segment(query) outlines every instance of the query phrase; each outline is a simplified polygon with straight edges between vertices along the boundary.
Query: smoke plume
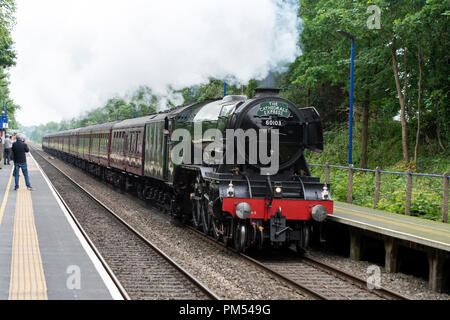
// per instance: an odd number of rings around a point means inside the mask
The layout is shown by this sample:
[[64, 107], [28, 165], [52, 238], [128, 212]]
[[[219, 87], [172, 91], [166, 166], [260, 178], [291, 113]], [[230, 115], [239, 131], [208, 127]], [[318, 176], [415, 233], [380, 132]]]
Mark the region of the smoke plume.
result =
[[11, 93], [16, 102], [22, 106], [17, 119], [26, 126], [75, 116], [83, 111], [101, 106], [110, 97], [123, 94], [141, 85], [151, 87], [154, 93], [164, 95], [168, 86], [177, 89], [206, 82], [210, 76], [221, 79], [231, 77], [244, 84], [251, 78], [264, 79], [270, 70], [278, 70], [295, 59], [300, 53], [297, 43], [299, 38], [298, 2], [291, 0], [231, 0], [224, 2], [205, 0], [171, 0], [161, 1], [131, 0], [127, 1], [101, 0], [90, 1], [86, 0], [48, 0], [32, 1], [18, 0], [17, 23], [13, 35], [18, 55], [17, 66], [11, 70]]

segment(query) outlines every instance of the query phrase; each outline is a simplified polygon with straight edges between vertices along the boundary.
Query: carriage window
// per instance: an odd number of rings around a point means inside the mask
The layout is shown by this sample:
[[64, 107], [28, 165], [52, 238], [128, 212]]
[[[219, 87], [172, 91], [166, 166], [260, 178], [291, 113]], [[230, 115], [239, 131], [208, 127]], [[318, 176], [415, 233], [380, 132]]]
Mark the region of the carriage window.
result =
[[136, 137], [135, 152], [138, 154], [142, 153], [141, 152], [140, 137], [139, 139], [140, 133], [141, 132], [136, 132]]
[[193, 120], [194, 122], [199, 121], [212, 121], [217, 120], [222, 109], [219, 103], [219, 101], [215, 101], [204, 106], [198, 111]]
[[231, 105], [224, 105], [221, 110], [220, 115], [222, 117], [228, 117], [234, 110], [235, 105], [233, 104], [229, 104]]
[[130, 132], [129, 147], [130, 153], [134, 153], [134, 141], [135, 137], [134, 132]]

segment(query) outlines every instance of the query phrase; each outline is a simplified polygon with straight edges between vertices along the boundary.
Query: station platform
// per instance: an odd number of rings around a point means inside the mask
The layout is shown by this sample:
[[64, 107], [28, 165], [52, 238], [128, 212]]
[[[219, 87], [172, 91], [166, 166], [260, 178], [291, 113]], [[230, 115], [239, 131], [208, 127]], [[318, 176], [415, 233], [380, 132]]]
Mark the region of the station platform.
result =
[[330, 220], [373, 232], [407, 241], [410, 241], [428, 247], [450, 252], [450, 224], [434, 221], [412, 216], [401, 215], [388, 212], [335, 201], [334, 204], [334, 214], [329, 216]]
[[56, 194], [45, 176], [31, 155], [27, 154], [27, 163], [30, 181], [34, 190], [30, 191], [26, 188], [22, 172], [20, 172], [19, 189], [14, 191], [15, 183], [12, 175], [14, 165], [5, 165], [1, 162], [0, 180], [0, 300], [101, 300], [122, 299], [121, 294]]
[[409, 264], [400, 253], [400, 248], [406, 248], [424, 252], [428, 261], [428, 284], [430, 289], [437, 292], [443, 292], [447, 286], [448, 267], [450, 263], [450, 224], [411, 216], [402, 215], [340, 202], [334, 202], [334, 213], [328, 217], [328, 222], [349, 228], [350, 244], [349, 250], [351, 259], [360, 260], [363, 255], [365, 241], [363, 235], [383, 241], [385, 256], [384, 268], [386, 272], [398, 272], [400, 264]]

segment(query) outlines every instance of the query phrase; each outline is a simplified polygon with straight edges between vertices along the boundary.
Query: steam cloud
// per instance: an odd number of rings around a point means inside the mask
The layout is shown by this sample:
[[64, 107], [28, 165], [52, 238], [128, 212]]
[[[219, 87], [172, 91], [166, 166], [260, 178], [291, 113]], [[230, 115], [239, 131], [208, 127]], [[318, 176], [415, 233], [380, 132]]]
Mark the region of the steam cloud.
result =
[[155, 93], [164, 94], [169, 85], [176, 89], [206, 82], [209, 76], [224, 79], [230, 77], [244, 83], [253, 78], [264, 79], [270, 70], [276, 70], [295, 60], [300, 53], [297, 43], [299, 36], [298, 2], [293, 0], [231, 0], [224, 2], [205, 0], [175, 0], [157, 1], [135, 0], [124, 1], [106, 0], [82, 0], [72, 1], [48, 0], [32, 1], [18, 0], [17, 24], [13, 35], [18, 55], [17, 66], [11, 69], [11, 93], [15, 101], [23, 107], [17, 118], [24, 126], [77, 116], [80, 112], [100, 106], [110, 97], [123, 94], [141, 85], [148, 85]]

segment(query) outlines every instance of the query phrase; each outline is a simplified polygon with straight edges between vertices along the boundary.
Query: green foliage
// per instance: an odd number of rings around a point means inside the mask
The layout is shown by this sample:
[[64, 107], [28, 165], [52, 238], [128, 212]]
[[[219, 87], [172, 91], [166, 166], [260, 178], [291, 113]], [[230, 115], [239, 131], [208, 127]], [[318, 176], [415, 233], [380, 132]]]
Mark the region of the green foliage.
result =
[[[449, 15], [450, 2], [439, 0], [400, 0], [396, 1], [378, 0], [367, 1], [359, 0], [301, 0], [299, 14], [304, 22], [304, 27], [300, 40], [303, 53], [290, 67], [282, 82], [283, 95], [293, 101], [299, 106], [314, 106], [319, 112], [327, 129], [334, 127], [337, 122], [343, 123], [348, 122], [350, 63], [350, 53], [351, 41], [337, 33], [337, 30], [343, 30], [355, 35], [355, 120], [359, 120], [366, 91], [370, 98], [370, 117], [382, 121], [393, 118], [399, 111], [399, 102], [394, 79], [392, 49], [394, 41], [401, 83], [407, 80], [406, 102], [408, 129], [408, 136], [414, 136], [417, 122], [418, 76], [419, 71], [417, 53], [420, 46], [423, 56], [422, 111], [420, 145], [437, 143], [441, 139], [441, 149], [447, 149], [450, 138], [450, 116], [448, 98], [450, 87], [449, 74], [450, 30]], [[369, 29], [366, 24], [370, 15], [367, 11], [368, 5], [377, 5], [381, 10], [381, 29]]]
[[[192, 102], [196, 102], [205, 100], [210, 99], [215, 99], [223, 97], [224, 91], [224, 81], [218, 79], [210, 78], [208, 83], [200, 85], [195, 86], [191, 88], [185, 88], [181, 90], [185, 104]], [[244, 86], [240, 86], [235, 84], [226, 83], [226, 95], [238, 95], [245, 94], [249, 91], [254, 90], [254, 84], [252, 81], [251, 85], [244, 89]]]
[[[442, 195], [441, 191], [442, 185], [442, 179], [434, 178], [423, 178], [413, 176], [413, 188], [411, 206], [410, 211], [412, 216], [416, 216], [437, 221], [441, 220], [442, 208]], [[405, 214], [405, 197], [406, 181], [405, 176], [401, 175], [387, 174], [381, 174], [381, 182], [380, 199], [377, 206], [377, 209], [399, 214]], [[353, 204], [359, 205], [364, 207], [373, 208], [374, 202], [374, 173], [368, 172], [361, 172], [355, 171], [353, 177]], [[330, 168], [330, 175], [331, 195], [334, 201], [346, 202], [347, 198], [347, 190], [348, 170], [335, 168]], [[312, 167], [311, 174], [324, 179], [323, 167]], [[396, 167], [384, 169], [390, 171], [396, 170]]]
[[[400, 125], [397, 121], [389, 120], [381, 121], [374, 119], [369, 123], [370, 133], [368, 159], [368, 167], [374, 170], [377, 166], [386, 171], [405, 172], [406, 168], [402, 160]], [[421, 177], [413, 176], [413, 183], [411, 207], [411, 215], [419, 216], [428, 219], [441, 220], [442, 190], [442, 178]], [[309, 163], [318, 164], [324, 164], [327, 160], [330, 164], [346, 166], [348, 160], [347, 156], [348, 144], [348, 127], [344, 125], [337, 125], [332, 130], [324, 132], [324, 152], [320, 154], [307, 151], [306, 155]], [[405, 214], [405, 200], [406, 180], [405, 175], [381, 174], [381, 197], [377, 207], [379, 209], [394, 213]], [[442, 152], [436, 143], [424, 146], [419, 156], [420, 172], [439, 174], [450, 171], [450, 152]], [[375, 181], [373, 172], [361, 172], [355, 171], [353, 178], [353, 204], [369, 207], [373, 207]], [[334, 200], [346, 202], [347, 198], [348, 169], [330, 168], [330, 175], [331, 193]], [[359, 161], [360, 151], [360, 141], [354, 141], [353, 159], [355, 164]], [[311, 166], [311, 174], [324, 180], [324, 172], [322, 167]], [[414, 141], [412, 136], [408, 144], [413, 145]]]
[[15, 63], [16, 55], [13, 49], [13, 42], [11, 36], [11, 32], [13, 27], [15, 23], [15, 19], [14, 15], [15, 11], [15, 0], [0, 0], [0, 70], [3, 68], [7, 68], [13, 66]]
[[16, 20], [14, 16], [15, 10], [15, 0], [0, 0], [0, 103], [3, 107], [3, 101], [7, 102], [8, 111], [9, 129], [17, 129], [18, 125], [15, 119], [15, 114], [16, 110], [20, 109], [20, 106], [16, 105], [13, 100], [9, 96], [9, 90], [8, 85], [9, 85], [7, 69], [15, 65], [16, 54], [13, 49], [13, 41], [11, 37], [11, 32]]
[[[405, 171], [408, 169], [402, 161], [401, 136], [401, 128], [399, 122], [391, 119], [372, 119], [369, 123], [368, 158], [368, 168], [374, 169], [378, 166], [382, 168], [390, 168], [399, 171]], [[308, 150], [304, 150], [307, 158], [310, 163], [319, 163], [323, 164], [327, 162], [331, 164], [345, 166], [348, 162], [348, 124], [337, 124], [324, 133], [324, 151], [321, 153], [315, 153]], [[450, 150], [442, 151], [435, 140], [423, 146], [418, 161], [421, 165], [415, 168], [416, 172], [423, 172], [441, 174], [447, 170], [450, 171]], [[353, 152], [352, 156], [354, 164], [358, 164], [361, 156], [361, 142], [354, 137], [360, 134], [361, 125], [357, 123], [353, 131]], [[413, 133], [416, 129], [412, 126], [409, 131], [411, 132], [408, 143], [411, 148], [414, 144], [414, 140]]]

